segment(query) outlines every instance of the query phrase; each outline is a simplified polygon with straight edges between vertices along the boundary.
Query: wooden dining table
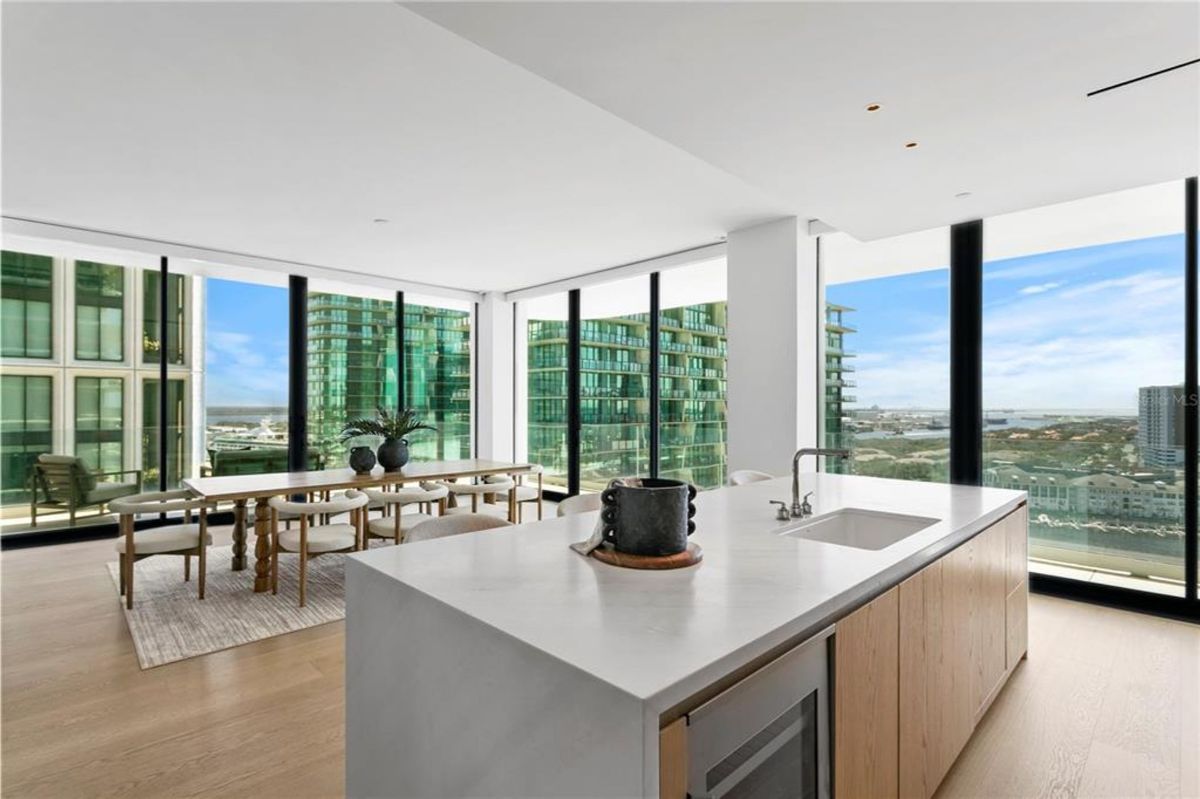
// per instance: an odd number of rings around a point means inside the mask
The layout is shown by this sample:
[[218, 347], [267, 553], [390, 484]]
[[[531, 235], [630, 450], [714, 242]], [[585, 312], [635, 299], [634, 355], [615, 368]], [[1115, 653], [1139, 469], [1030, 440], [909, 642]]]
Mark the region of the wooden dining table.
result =
[[[507, 475], [517, 476], [532, 472], [532, 464], [473, 458], [456, 460], [409, 462], [401, 470], [386, 472], [378, 465], [370, 474], [360, 475], [349, 468], [312, 471], [188, 478], [182, 482], [192, 493], [214, 503], [234, 502], [234, 515], [232, 571], [245, 570], [247, 537], [246, 514], [248, 502], [254, 500], [255, 562], [254, 592], [269, 591], [270, 555], [270, 511], [268, 502], [271, 497], [310, 494], [333, 490], [381, 487], [416, 482]], [[515, 518], [516, 492], [508, 490], [509, 518]]]

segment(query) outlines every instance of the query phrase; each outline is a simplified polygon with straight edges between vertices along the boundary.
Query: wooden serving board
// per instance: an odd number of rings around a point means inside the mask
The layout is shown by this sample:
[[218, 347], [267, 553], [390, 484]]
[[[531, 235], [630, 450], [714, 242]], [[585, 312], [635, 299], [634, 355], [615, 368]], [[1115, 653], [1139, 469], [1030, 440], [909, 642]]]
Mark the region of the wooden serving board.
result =
[[643, 556], [619, 552], [606, 545], [599, 546], [589, 554], [605, 564], [626, 568], [650, 570], [663, 570], [683, 568], [700, 563], [704, 554], [697, 543], [690, 543], [685, 551], [674, 555], [664, 556]]

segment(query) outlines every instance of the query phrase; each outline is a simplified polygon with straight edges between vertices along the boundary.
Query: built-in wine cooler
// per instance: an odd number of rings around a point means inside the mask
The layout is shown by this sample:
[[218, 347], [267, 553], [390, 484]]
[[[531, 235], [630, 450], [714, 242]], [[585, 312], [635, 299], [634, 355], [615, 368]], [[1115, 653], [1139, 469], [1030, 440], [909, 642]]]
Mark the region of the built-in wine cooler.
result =
[[688, 794], [693, 799], [830, 799], [830, 646], [835, 628], [831, 627], [736, 684], [688, 714]]

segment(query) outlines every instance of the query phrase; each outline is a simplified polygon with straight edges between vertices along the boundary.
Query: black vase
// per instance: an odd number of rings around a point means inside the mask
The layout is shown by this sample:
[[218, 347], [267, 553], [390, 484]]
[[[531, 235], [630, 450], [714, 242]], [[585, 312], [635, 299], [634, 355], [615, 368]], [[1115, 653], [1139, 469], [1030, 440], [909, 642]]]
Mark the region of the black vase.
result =
[[365, 475], [370, 473], [376, 463], [376, 458], [375, 454], [369, 446], [356, 446], [351, 449], [349, 460], [349, 466], [359, 475]]
[[398, 471], [409, 461], [408, 443], [406, 439], [398, 439], [388, 438], [377, 448], [378, 462], [387, 472]]
[[695, 507], [692, 503], [696, 495], [696, 487], [677, 480], [643, 478], [638, 485], [615, 485], [603, 491], [601, 516], [604, 526], [604, 539], [618, 551], [642, 556], [667, 556], [683, 552], [688, 547], [688, 537], [695, 529]]

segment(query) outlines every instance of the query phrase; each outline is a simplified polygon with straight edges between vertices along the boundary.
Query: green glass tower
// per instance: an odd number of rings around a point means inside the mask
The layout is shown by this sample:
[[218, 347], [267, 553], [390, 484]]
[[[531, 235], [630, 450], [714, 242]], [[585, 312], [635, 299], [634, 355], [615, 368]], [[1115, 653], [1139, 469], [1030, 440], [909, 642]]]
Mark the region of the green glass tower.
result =
[[348, 419], [374, 416], [381, 406], [395, 411], [398, 399], [396, 329], [394, 303], [390, 301], [315, 292], [308, 294], [308, 376], [308, 445], [320, 455], [323, 467], [334, 468], [346, 465], [346, 448], [337, 438]]
[[410, 438], [410, 453], [413, 458], [445, 460], [471, 457], [471, 316], [468, 311], [406, 303], [404, 312], [405, 362], [405, 404], [420, 415], [421, 420], [436, 427], [436, 431], [418, 431]]
[[[855, 309], [831, 303], [826, 303], [825, 326], [825, 415], [825, 446], [851, 449], [854, 444], [854, 435], [850, 427], [847, 406], [855, 402], [855, 396], [851, 393], [856, 384], [853, 379], [854, 366], [846, 361], [855, 355], [846, 348], [845, 337], [857, 331], [846, 323], [845, 316]], [[827, 464], [827, 469], [840, 470], [842, 462], [831, 460]]]

